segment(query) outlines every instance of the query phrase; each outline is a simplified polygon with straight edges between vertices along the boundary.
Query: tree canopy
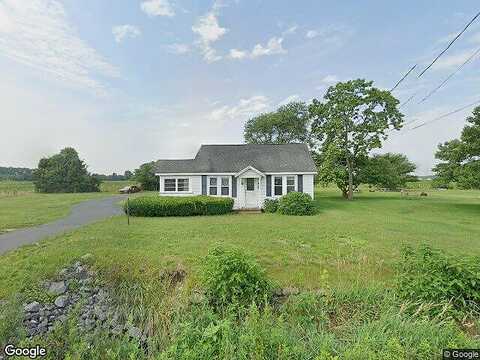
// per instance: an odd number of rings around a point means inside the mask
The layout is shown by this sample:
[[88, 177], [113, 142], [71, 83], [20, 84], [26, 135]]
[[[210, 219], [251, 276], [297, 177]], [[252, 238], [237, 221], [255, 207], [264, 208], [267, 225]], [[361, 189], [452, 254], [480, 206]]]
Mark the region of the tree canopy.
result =
[[159, 183], [158, 179], [155, 175], [153, 162], [148, 163], [144, 163], [137, 169], [135, 171], [134, 179], [141, 184], [142, 190], [158, 190]]
[[397, 108], [399, 102], [390, 92], [373, 87], [373, 82], [360, 79], [344, 82], [340, 82], [328, 89], [323, 101], [314, 99], [309, 108], [310, 117], [312, 121], [312, 136], [319, 144], [318, 164], [320, 181], [326, 183], [335, 182], [345, 198], [353, 199], [353, 192], [360, 182], [359, 171], [366, 162], [370, 151], [382, 147], [382, 140], [387, 139], [387, 129], [400, 129], [403, 122], [403, 116]]
[[292, 102], [278, 108], [276, 111], [261, 114], [248, 120], [245, 126], [244, 133], [244, 138], [246, 143], [263, 144], [279, 144], [299, 142], [309, 143], [310, 139], [308, 107], [304, 102]]
[[467, 124], [462, 131], [460, 138], [449, 141], [439, 145], [435, 157], [442, 161], [435, 166], [433, 170], [436, 175], [435, 184], [438, 186], [450, 186], [454, 181], [460, 188], [467, 189], [480, 189], [480, 106], [474, 109], [471, 116], [467, 117]]
[[402, 154], [392, 153], [385, 153], [387, 154], [375, 155], [369, 158], [361, 169], [359, 177], [361, 183], [365, 183], [392, 190], [396, 190], [405, 186], [407, 181], [414, 180], [413, 172], [415, 171], [416, 165], [408, 160], [406, 156]]
[[96, 177], [89, 174], [86, 164], [80, 159], [76, 150], [72, 148], [65, 148], [58, 153], [48, 158], [43, 158], [39, 161], [38, 168], [33, 171], [33, 178], [36, 191], [48, 193], [64, 193], [87, 192], [96, 192], [100, 191], [100, 180]]

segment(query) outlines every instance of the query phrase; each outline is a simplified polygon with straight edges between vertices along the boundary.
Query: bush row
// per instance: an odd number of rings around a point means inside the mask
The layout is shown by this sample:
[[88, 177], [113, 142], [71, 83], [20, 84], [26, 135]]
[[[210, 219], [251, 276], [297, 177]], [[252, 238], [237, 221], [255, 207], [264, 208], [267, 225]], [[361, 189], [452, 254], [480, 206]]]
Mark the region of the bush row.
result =
[[[216, 215], [228, 213], [232, 211], [233, 205], [233, 199], [229, 198], [225, 198], [204, 196], [187, 196], [183, 197], [157, 196], [146, 196], [139, 197], [129, 200], [128, 206], [130, 215], [134, 216], [153, 217], [178, 216]], [[124, 205], [124, 212], [127, 213], [127, 201]]]

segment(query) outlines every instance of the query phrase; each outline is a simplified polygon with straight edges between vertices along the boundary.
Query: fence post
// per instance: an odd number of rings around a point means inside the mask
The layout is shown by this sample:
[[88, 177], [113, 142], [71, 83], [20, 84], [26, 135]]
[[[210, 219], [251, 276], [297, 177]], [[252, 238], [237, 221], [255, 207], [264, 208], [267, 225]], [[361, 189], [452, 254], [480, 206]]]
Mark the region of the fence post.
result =
[[128, 226], [130, 223], [130, 219], [129, 221], [130, 216], [129, 207], [129, 197], [127, 197], [127, 222]]

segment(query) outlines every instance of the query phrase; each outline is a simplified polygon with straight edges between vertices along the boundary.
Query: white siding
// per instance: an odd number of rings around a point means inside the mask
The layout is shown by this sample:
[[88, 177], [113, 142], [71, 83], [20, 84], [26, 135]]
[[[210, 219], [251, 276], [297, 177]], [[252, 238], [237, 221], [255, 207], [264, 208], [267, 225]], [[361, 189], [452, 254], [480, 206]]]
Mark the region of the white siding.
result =
[[306, 174], [304, 175], [303, 176], [303, 192], [309, 194], [312, 198], [313, 200], [314, 196], [314, 175]]
[[[200, 195], [202, 194], [202, 175], [180, 175], [172, 174], [167, 176], [163, 175], [159, 176], [160, 186], [160, 195], [165, 196], [177, 196]], [[180, 193], [174, 192], [164, 192], [164, 178], [189, 178], [189, 192]], [[248, 170], [237, 179], [237, 196], [234, 200], [234, 208], [236, 209], [243, 208], [245, 203], [245, 191], [242, 185], [242, 178], [253, 177], [258, 178], [258, 173]], [[281, 196], [274, 196], [274, 180], [275, 176], [282, 176], [282, 195], [287, 194], [287, 176], [295, 176], [295, 189], [298, 190], [298, 174], [276, 174], [271, 174], [272, 178], [271, 185], [272, 185], [271, 194], [272, 194], [271, 198], [278, 198]], [[304, 174], [303, 177], [303, 192], [308, 194], [314, 198], [314, 175]], [[259, 206], [263, 206], [264, 201], [266, 198], [266, 177], [264, 176], [259, 178], [260, 182], [259, 190], [257, 193]], [[209, 179], [210, 175], [206, 174], [207, 176], [207, 193], [208, 195]], [[220, 182], [221, 174], [215, 174], [214, 177], [218, 177]], [[232, 175], [222, 175], [230, 177], [230, 186], [232, 185], [231, 176]], [[232, 194], [231, 188], [229, 193]]]

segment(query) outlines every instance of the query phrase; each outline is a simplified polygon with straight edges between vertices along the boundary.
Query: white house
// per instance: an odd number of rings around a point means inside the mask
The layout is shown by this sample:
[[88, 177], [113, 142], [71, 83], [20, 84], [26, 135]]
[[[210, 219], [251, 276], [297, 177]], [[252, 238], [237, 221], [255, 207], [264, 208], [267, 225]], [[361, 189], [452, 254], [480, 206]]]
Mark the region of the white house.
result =
[[306, 144], [244, 144], [240, 145], [202, 145], [194, 159], [178, 160], [159, 160], [155, 162], [155, 173], [159, 178], [159, 189], [160, 195], [202, 195], [233, 197], [235, 209], [258, 209], [262, 207], [265, 199], [270, 198], [278, 198], [287, 193], [293, 191], [304, 192], [314, 197], [314, 176], [317, 171], [309, 150]]

